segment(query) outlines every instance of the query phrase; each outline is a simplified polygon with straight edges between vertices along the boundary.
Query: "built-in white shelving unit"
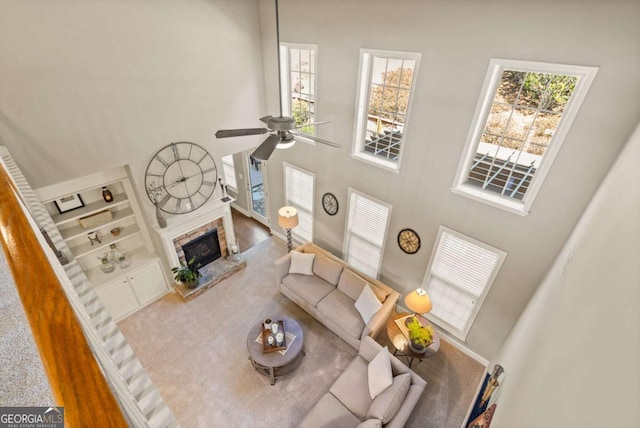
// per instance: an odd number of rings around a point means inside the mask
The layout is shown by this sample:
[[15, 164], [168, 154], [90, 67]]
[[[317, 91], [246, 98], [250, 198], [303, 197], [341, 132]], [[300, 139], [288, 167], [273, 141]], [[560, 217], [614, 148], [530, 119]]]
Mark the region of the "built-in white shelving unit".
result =
[[[68, 247], [67, 257], [72, 257], [78, 262], [114, 319], [118, 320], [156, 299], [169, 291], [168, 283], [157, 254], [154, 249], [126, 170], [122, 167], [38, 189], [36, 193], [49, 212], [55, 224]], [[112, 273], [104, 273], [100, 268], [100, 258], [109, 251], [110, 244], [115, 244], [126, 250], [130, 264], [126, 269], [116, 268]], [[54, 202], [64, 196], [79, 194], [85, 206], [61, 213]], [[111, 219], [101, 224], [87, 228], [80, 226], [79, 219], [99, 213], [108, 209], [112, 215]], [[113, 193], [113, 202], [105, 202], [101, 194], [104, 185]], [[93, 233], [97, 233], [101, 242], [91, 242], [88, 236]], [[114, 236], [110, 231], [119, 227], [120, 233]]]

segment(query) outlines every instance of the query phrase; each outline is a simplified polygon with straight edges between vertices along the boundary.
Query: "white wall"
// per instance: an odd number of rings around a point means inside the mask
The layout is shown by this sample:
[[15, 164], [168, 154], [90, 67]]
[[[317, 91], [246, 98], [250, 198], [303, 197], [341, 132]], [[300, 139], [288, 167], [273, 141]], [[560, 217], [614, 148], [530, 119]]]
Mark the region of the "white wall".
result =
[[[202, 145], [211, 152], [221, 169], [221, 156], [256, 145], [253, 138], [216, 140], [214, 134], [217, 129], [259, 125], [258, 119], [264, 112], [264, 93], [258, 0], [193, 0], [189, 1], [119, 0], [61, 0], [55, 1], [7, 0], [0, 2], [0, 133], [0, 143], [7, 146], [34, 188], [41, 187], [128, 163], [139, 191], [143, 189], [144, 170], [153, 153], [170, 142], [189, 141]], [[142, 201], [146, 209], [151, 210], [151, 204]]]
[[[278, 151], [268, 160], [272, 219], [283, 202], [282, 160], [316, 173], [316, 210], [315, 235], [317, 243], [340, 256], [342, 247], [348, 185], [394, 205], [384, 256], [381, 278], [404, 294], [421, 284], [438, 228], [442, 224], [508, 252], [507, 259], [466, 340], [471, 349], [491, 360], [521, 313], [640, 117], [640, 104], [636, 101], [640, 88], [640, 1], [544, 1], [482, 0], [478, 1], [446, 0], [347, 0], [280, 0], [281, 41], [318, 44], [318, 119], [333, 121], [318, 128], [318, 135], [343, 144], [342, 149], [297, 144], [292, 150]], [[493, 57], [595, 66], [601, 68], [529, 215], [522, 217], [452, 194], [450, 190], [489, 61]], [[359, 49], [363, 47], [420, 52], [422, 57], [400, 175], [351, 159]], [[397, 233], [406, 226], [415, 229], [422, 238], [422, 247], [416, 255], [404, 255], [396, 244]], [[340, 202], [340, 212], [334, 217], [327, 216], [319, 206], [322, 193], [333, 192]], [[265, 71], [272, 73], [271, 53], [265, 52]], [[268, 93], [268, 107], [277, 106], [277, 92]], [[273, 28], [263, 23], [263, 36], [272, 37]], [[261, 0], [261, 14], [269, 8], [270, 0]], [[270, 9], [262, 22], [272, 19]]]
[[579, 222], [547, 276], [538, 289], [501, 351], [496, 361], [504, 367], [506, 376], [502, 386], [492, 427], [541, 427], [546, 426], [571, 427], [637, 427], [640, 420], [640, 314], [638, 307], [640, 296], [640, 174], [638, 167], [640, 156], [640, 126], [613, 167]]

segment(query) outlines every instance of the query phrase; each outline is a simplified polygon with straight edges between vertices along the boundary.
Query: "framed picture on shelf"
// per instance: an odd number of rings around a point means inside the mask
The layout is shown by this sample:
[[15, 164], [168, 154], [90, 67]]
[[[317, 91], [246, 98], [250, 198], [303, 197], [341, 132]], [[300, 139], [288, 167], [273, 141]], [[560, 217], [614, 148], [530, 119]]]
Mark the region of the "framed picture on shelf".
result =
[[65, 196], [61, 198], [54, 200], [54, 203], [60, 214], [83, 207], [84, 207], [84, 203], [81, 198], [80, 194], [73, 194], [71, 195]]

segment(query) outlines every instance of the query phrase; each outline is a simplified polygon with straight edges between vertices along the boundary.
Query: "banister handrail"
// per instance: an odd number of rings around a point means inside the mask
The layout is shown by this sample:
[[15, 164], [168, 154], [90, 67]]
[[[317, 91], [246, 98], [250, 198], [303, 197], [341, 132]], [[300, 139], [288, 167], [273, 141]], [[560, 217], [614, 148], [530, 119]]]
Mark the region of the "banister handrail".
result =
[[93, 354], [71, 305], [60, 282], [24, 213], [13, 187], [13, 183], [4, 168], [0, 169], [0, 240], [28, 321], [57, 405], [65, 407], [65, 427], [91, 426], [124, 427], [128, 425], [119, 405]]

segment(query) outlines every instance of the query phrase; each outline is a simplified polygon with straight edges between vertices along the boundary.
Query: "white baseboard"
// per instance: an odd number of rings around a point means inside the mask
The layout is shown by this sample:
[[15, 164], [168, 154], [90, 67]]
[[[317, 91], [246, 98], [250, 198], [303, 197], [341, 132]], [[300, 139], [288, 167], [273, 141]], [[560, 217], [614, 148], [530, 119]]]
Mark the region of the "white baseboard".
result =
[[246, 216], [246, 217], [250, 217], [250, 213], [248, 211], [232, 202], [231, 205], [231, 207], [235, 209], [239, 212]]

